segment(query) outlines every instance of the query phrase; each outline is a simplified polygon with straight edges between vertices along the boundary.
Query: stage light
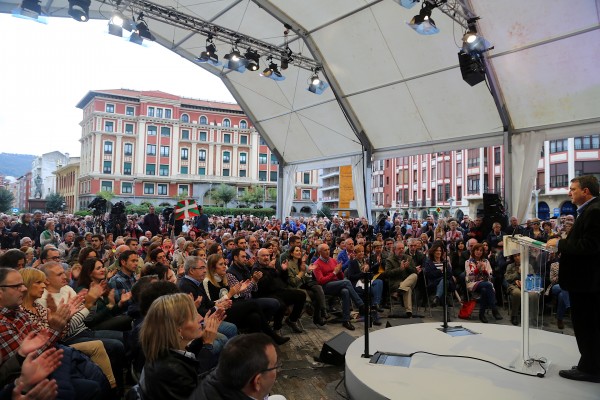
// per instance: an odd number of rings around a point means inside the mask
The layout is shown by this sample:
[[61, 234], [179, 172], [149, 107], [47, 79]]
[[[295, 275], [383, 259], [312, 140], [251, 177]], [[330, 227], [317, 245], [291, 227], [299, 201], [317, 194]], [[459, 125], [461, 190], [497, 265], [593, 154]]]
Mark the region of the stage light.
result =
[[420, 0], [393, 0], [395, 1], [403, 7], [409, 9], [415, 6], [419, 1]]
[[477, 53], [471, 54], [465, 52], [461, 50], [458, 54], [460, 69], [463, 80], [472, 86], [484, 81], [486, 77], [485, 74], [485, 66], [483, 60], [482, 55]]
[[155, 38], [152, 33], [151, 33], [142, 13], [140, 13], [138, 17], [138, 21], [135, 26], [135, 30], [132, 31], [129, 41], [141, 45], [143, 44], [143, 40], [146, 39], [151, 41], [155, 41]]
[[263, 70], [263, 71], [260, 75], [264, 77], [269, 78], [276, 81], [281, 81], [285, 80], [285, 76], [282, 75], [278, 68], [278, 65], [271, 60], [269, 67]]
[[209, 35], [206, 41], [206, 50], [202, 52], [198, 58], [196, 58], [196, 62], [203, 63], [208, 63], [214, 66], [220, 66], [221, 64], [217, 55], [216, 54], [217, 50], [214, 44], [212, 35]]
[[260, 57], [257, 51], [253, 50], [250, 47], [245, 54], [244, 56], [246, 60], [246, 69], [250, 70], [251, 71], [257, 71], [259, 68], [259, 63]]
[[318, 95], [320, 95], [329, 87], [328, 83], [320, 79], [318, 75], [318, 69], [315, 69], [314, 74], [310, 77], [309, 84], [307, 90]]
[[21, 9], [28, 11], [29, 11], [38, 15], [42, 14], [41, 5], [39, 0], [23, 0], [21, 4]]
[[114, 13], [110, 20], [109, 21], [108, 26], [108, 30], [109, 34], [121, 37], [123, 32], [124, 18], [120, 13]]
[[69, 6], [68, 13], [71, 17], [77, 21], [82, 22], [87, 22], [89, 19], [89, 8], [92, 0], [69, 0]]
[[430, 4], [431, 3], [424, 2], [419, 14], [414, 16], [408, 24], [410, 27], [418, 33], [424, 35], [430, 35], [434, 34], [439, 33], [439, 29], [436, 26], [434, 21], [431, 17], [432, 8], [436, 7]]
[[47, 17], [43, 16], [41, 6], [39, 0], [23, 0], [21, 4], [18, 7], [14, 8], [11, 12], [14, 17], [31, 20], [45, 24], [49, 23], [48, 22]]
[[293, 62], [293, 53], [290, 48], [286, 46], [286, 48], [281, 57], [281, 68], [282, 70], [286, 70], [291, 62]]
[[235, 45], [230, 52], [223, 57], [228, 61], [224, 64], [226, 68], [237, 71], [237, 72], [244, 73], [246, 69], [247, 61], [245, 57], [241, 55], [241, 54]]

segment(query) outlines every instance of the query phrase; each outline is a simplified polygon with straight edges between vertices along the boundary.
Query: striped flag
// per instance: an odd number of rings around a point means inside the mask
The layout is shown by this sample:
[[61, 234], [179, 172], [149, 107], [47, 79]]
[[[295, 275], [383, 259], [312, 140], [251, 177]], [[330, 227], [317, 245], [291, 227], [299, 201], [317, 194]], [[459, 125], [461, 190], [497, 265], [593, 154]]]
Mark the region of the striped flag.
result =
[[199, 212], [198, 207], [195, 200], [191, 199], [183, 200], [178, 202], [175, 208], [175, 219], [177, 220], [190, 219], [191, 217], [198, 216]]

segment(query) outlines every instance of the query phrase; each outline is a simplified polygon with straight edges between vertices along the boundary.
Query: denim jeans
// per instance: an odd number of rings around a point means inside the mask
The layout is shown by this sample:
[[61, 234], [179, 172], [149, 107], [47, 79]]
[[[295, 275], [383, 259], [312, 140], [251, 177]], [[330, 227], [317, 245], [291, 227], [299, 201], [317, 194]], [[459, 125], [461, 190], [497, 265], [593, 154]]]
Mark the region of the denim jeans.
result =
[[360, 297], [353, 288], [352, 284], [349, 280], [343, 279], [345, 280], [341, 280], [329, 282], [323, 286], [324, 293], [327, 295], [340, 295], [342, 302], [343, 314], [343, 318], [342, 318], [344, 322], [350, 320], [350, 311], [351, 301], [359, 307], [363, 307], [364, 303]]
[[229, 339], [230, 339], [238, 334], [238, 330], [235, 324], [226, 321], [222, 321], [218, 327], [217, 336], [213, 343], [211, 352], [215, 355], [219, 354], [222, 349]]
[[570, 300], [568, 291], [562, 290], [558, 284], [552, 286], [551, 290], [553, 295], [557, 296], [557, 319], [560, 320], [564, 319], [564, 315], [567, 309], [570, 308]]
[[480, 298], [480, 313], [483, 314], [487, 308], [495, 309], [496, 307], [495, 299], [495, 295], [492, 282], [486, 281], [482, 281], [477, 284], [475, 291], [480, 293], [481, 297]]

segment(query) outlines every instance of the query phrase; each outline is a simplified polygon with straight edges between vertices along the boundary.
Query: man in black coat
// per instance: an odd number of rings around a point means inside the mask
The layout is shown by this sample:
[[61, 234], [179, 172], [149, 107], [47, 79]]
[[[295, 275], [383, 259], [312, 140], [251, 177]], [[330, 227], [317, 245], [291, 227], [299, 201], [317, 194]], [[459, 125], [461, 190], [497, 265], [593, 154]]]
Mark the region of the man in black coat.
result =
[[559, 270], [559, 283], [562, 289], [569, 292], [571, 303], [571, 314], [574, 331], [581, 357], [577, 366], [569, 370], [560, 370], [559, 375], [568, 379], [600, 383], [600, 211], [599, 186], [598, 180], [595, 176], [588, 175], [578, 177], [571, 180], [569, 194], [573, 204], [578, 206], [576, 221], [566, 239], [550, 239], [547, 243], [548, 248], [556, 246], [561, 255]]

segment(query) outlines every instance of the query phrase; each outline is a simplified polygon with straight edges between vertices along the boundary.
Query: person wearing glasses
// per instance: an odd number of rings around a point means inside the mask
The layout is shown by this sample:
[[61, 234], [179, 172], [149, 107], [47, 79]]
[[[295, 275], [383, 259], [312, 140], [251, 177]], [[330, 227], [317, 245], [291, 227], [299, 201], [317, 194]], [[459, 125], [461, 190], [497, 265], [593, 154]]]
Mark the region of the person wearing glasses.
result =
[[230, 340], [221, 353], [217, 368], [210, 373], [192, 393], [190, 400], [213, 400], [228, 399], [232, 400], [243, 399], [266, 399], [270, 392], [277, 378], [277, 374], [281, 370], [282, 364], [279, 360], [276, 348], [271, 339], [263, 333], [254, 333], [238, 336]]

